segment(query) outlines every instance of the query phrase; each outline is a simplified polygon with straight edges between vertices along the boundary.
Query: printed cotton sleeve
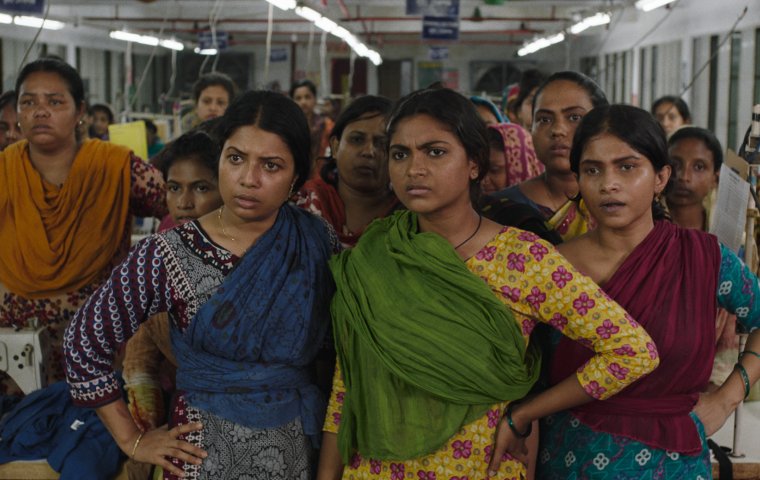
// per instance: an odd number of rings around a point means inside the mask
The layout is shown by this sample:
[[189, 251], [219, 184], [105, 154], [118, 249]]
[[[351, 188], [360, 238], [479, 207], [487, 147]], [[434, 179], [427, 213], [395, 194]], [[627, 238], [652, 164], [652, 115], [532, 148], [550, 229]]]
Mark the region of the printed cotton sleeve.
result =
[[720, 246], [721, 256], [717, 296], [718, 304], [723, 308], [736, 315], [738, 322], [750, 332], [760, 326], [760, 288], [757, 277], [738, 257], [733, 251], [721, 244]]
[[323, 431], [337, 434], [339, 430], [343, 404], [346, 390], [343, 380], [339, 362], [336, 362], [336, 366], [333, 378], [333, 382], [325, 420], [323, 428]]
[[507, 256], [507, 275], [513, 277], [517, 286], [511, 288], [509, 293], [516, 302], [515, 308], [522, 311], [527, 318], [523, 320], [523, 333], [529, 333], [537, 321], [548, 323], [566, 336], [583, 344], [594, 351], [595, 355], [577, 370], [577, 378], [588, 394], [597, 399], [608, 398], [656, 368], [659, 362], [659, 357], [653, 341], [642, 327], [630, 317], [624, 309], [611, 299], [589, 278], [579, 272], [547, 242], [528, 232], [523, 232], [516, 235], [518, 241], [511, 242], [510, 252]]
[[168, 210], [166, 206], [166, 189], [164, 180], [160, 171], [155, 167], [145, 162], [141, 159], [133, 154], [131, 154], [130, 162], [131, 174], [130, 208], [131, 213], [139, 217], [151, 217], [162, 218], [168, 214]]
[[98, 407], [116, 400], [122, 393], [112, 365], [114, 355], [136, 331], [141, 323], [156, 313], [169, 310], [169, 289], [155, 235], [135, 245], [124, 262], [115, 268], [106, 282], [94, 292], [76, 313], [66, 330], [64, 340], [64, 350], [67, 376], [73, 400], [79, 406]]

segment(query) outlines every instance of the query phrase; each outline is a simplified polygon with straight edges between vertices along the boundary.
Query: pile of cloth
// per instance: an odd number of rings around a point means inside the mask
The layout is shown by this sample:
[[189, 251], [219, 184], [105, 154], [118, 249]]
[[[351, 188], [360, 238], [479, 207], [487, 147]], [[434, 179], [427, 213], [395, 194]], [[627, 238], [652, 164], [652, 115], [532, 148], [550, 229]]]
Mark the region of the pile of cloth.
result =
[[118, 472], [123, 455], [108, 431], [92, 409], [86, 409], [73, 405], [66, 382], [59, 382], [25, 396], [11, 411], [5, 414], [0, 422], [0, 464], [13, 461], [46, 459], [50, 466], [59, 473], [62, 480], [87, 478], [96, 479], [113, 478]]

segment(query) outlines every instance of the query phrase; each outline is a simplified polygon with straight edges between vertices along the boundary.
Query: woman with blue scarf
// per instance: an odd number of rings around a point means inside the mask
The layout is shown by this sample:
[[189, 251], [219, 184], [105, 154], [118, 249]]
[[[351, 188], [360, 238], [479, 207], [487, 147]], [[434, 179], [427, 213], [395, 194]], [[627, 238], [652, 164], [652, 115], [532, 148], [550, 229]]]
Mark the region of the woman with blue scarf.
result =
[[[338, 243], [334, 234], [322, 220], [285, 203], [309, 176], [310, 133], [305, 117], [296, 104], [278, 93], [249, 91], [230, 105], [217, 130], [222, 149], [219, 165], [219, 188], [224, 206], [196, 220], [147, 239], [135, 246], [126, 260], [114, 270], [110, 278], [77, 313], [66, 332], [65, 345], [68, 378], [74, 403], [95, 408], [122, 450], [133, 459], [163, 467], [165, 478], [238, 478], [307, 479], [311, 474], [311, 438], [319, 433], [326, 405], [309, 372], [330, 324], [328, 306], [334, 288], [326, 262]], [[171, 322], [172, 346], [178, 362], [177, 386], [181, 394], [175, 403], [170, 426], [142, 432], [133, 421], [122, 398], [122, 392], [113, 370], [113, 356], [145, 320], [159, 312], [167, 312]]]

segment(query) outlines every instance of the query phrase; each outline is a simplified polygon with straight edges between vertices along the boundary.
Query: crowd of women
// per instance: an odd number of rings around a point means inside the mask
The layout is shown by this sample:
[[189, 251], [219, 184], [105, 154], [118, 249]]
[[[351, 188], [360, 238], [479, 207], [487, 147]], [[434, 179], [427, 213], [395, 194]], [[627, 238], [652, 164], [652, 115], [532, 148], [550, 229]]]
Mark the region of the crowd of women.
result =
[[[41, 59], [24, 66], [17, 80], [5, 150], [0, 153], [0, 277], [2, 326], [46, 326], [55, 345], [48, 363], [48, 382], [67, 378], [74, 402], [95, 409], [135, 471], [161, 468], [164, 478], [387, 479], [653, 478], [706, 479], [712, 476], [706, 437], [718, 430], [760, 377], [760, 333], [751, 332], [742, 358], [709, 388], [719, 337], [728, 316], [751, 331], [760, 325], [760, 288], [755, 274], [705, 230], [710, 221], [703, 200], [715, 186], [722, 157], [720, 145], [708, 131], [695, 127], [667, 129], [678, 120], [690, 122], [679, 98], [664, 98], [650, 113], [632, 106], [609, 105], [601, 88], [577, 72], [527, 75], [504, 113], [481, 97], [467, 98], [447, 88], [426, 88], [395, 101], [371, 95], [355, 99], [333, 122], [314, 113], [315, 87], [309, 82], [294, 84], [289, 97], [269, 91], [236, 92], [225, 78], [205, 78], [196, 90], [197, 108], [186, 133], [171, 142], [148, 164], [123, 147], [77, 133], [85, 114], [83, 84], [75, 69], [56, 59]], [[160, 231], [128, 249], [129, 226], [133, 215], [165, 217]]]

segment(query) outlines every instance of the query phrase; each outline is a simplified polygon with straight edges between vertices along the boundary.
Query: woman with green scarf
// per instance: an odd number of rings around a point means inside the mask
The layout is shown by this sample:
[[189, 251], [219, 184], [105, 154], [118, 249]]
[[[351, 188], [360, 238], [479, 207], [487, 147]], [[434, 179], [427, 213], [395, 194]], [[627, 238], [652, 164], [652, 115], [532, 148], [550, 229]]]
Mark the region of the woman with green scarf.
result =
[[[656, 348], [645, 331], [587, 277], [581, 274], [537, 235], [482, 219], [471, 201], [488, 169], [489, 148], [485, 127], [468, 99], [446, 88], [414, 92], [397, 103], [388, 124], [390, 178], [397, 196], [408, 209], [372, 223], [355, 246], [330, 261], [337, 288], [331, 307], [338, 362], [327, 418], [318, 476], [319, 480], [377, 478], [431, 480], [493, 477], [507, 480], [525, 477], [529, 457], [526, 442], [535, 419], [596, 399], [605, 399], [655, 368], [659, 361]], [[573, 375], [539, 395], [525, 399], [538, 376], [541, 355], [529, 337], [537, 322], [547, 323], [593, 350], [596, 354]], [[509, 431], [508, 454], [489, 469], [494, 432], [501, 421]]]

